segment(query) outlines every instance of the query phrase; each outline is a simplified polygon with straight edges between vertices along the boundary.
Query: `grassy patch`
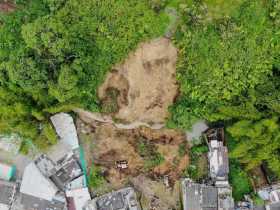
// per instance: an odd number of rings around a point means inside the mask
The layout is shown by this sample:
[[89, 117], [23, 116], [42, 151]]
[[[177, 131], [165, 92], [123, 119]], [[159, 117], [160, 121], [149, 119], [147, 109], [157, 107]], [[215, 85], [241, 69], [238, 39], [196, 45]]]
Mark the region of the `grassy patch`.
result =
[[250, 194], [252, 190], [252, 187], [248, 175], [241, 167], [236, 161], [232, 160], [230, 162], [230, 169], [229, 180], [232, 186], [233, 192], [233, 196], [236, 201], [240, 201], [244, 196], [246, 194]]
[[157, 149], [154, 144], [143, 138], [141, 138], [138, 143], [137, 148], [137, 150], [139, 154], [144, 160], [145, 161], [144, 165], [144, 169], [147, 171], [148, 171], [164, 162], [164, 158], [163, 155], [158, 152]]
[[[250, 194], [252, 190], [252, 188], [249, 176], [247, 172], [242, 168], [238, 160], [236, 159], [230, 158], [230, 162], [229, 165], [230, 169], [229, 176], [229, 180], [232, 187], [233, 192], [233, 196], [236, 201], [240, 201], [244, 196], [246, 194]], [[229, 151], [230, 152], [234, 150], [234, 149], [237, 145], [237, 143], [227, 131], [226, 134], [227, 144]]]
[[106, 90], [106, 96], [102, 101], [101, 112], [106, 113], [115, 113], [117, 112], [119, 108], [118, 106], [118, 102], [117, 100], [119, 95], [119, 91], [117, 89], [113, 88], [110, 88]]
[[208, 163], [207, 156], [208, 148], [206, 145], [200, 144], [201, 145], [194, 146], [191, 148], [190, 155], [190, 164], [183, 174], [183, 176], [188, 177], [196, 181], [200, 181], [208, 176]]

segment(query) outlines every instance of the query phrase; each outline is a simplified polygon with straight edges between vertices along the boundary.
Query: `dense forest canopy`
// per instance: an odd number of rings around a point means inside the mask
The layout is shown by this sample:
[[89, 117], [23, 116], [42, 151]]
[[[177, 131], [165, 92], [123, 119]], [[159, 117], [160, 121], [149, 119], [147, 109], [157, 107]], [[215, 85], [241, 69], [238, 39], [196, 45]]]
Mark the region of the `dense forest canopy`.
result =
[[212, 12], [202, 3], [193, 3], [191, 7], [181, 9], [183, 20], [175, 36], [175, 41], [180, 51], [177, 76], [181, 86], [181, 94], [174, 106], [170, 108], [172, 116], [168, 123], [170, 127], [188, 128], [197, 118], [206, 119], [211, 122], [222, 121], [230, 126], [228, 130], [234, 141], [239, 142], [232, 152], [232, 157], [238, 158], [249, 170], [266, 162], [271, 170], [280, 176], [280, 130], [279, 126], [280, 104], [280, 2], [272, 0], [266, 1], [251, 0], [242, 2], [225, 16], [212, 16]]
[[95, 111], [99, 109], [99, 103], [96, 92], [98, 86], [103, 80], [105, 75], [113, 65], [126, 57], [137, 45], [141, 41], [146, 39], [160, 36], [164, 31], [169, 20], [166, 14], [157, 13], [151, 8], [150, 1], [127, 0], [123, 1], [117, 0], [106, 0], [102, 1], [96, 0], [43, 0], [23, 1], [17, 5], [18, 9], [15, 13], [1, 15], [0, 38], [0, 128], [1, 132], [18, 132], [25, 137], [30, 138], [43, 147], [54, 141], [48, 139], [50, 131], [46, 116], [51, 113], [70, 108], [75, 105]]

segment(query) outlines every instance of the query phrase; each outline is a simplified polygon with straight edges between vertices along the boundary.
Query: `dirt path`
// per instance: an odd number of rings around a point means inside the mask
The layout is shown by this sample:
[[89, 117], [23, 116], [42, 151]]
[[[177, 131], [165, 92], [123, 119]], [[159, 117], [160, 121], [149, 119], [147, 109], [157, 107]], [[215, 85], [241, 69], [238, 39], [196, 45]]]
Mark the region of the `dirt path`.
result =
[[111, 116], [109, 115], [98, 113], [91, 112], [81, 109], [75, 109], [74, 112], [76, 112], [81, 120], [82, 120], [88, 124], [94, 124], [96, 121], [102, 123], [111, 124], [117, 128], [119, 129], [123, 129], [127, 130], [134, 129], [144, 126], [144, 127], [148, 127], [152, 129], [160, 129], [164, 127], [164, 124], [160, 123], [150, 124], [142, 122], [137, 121], [135, 122], [125, 124], [123, 123], [118, 123], [114, 122]]

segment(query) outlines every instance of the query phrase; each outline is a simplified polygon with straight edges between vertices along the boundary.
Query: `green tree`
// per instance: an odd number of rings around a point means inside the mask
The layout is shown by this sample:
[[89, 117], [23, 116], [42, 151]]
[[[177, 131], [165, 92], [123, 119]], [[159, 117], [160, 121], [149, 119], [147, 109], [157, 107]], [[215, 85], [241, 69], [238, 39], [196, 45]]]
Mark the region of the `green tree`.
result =
[[263, 119], [255, 122], [248, 120], [243, 120], [236, 123], [232, 126], [228, 128], [229, 133], [231, 134], [238, 143], [230, 154], [232, 158], [237, 158], [241, 163], [245, 165], [247, 170], [249, 170], [261, 165], [263, 162], [267, 162], [269, 168], [280, 177], [280, 152], [280, 132], [279, 117], [274, 117], [270, 119]]
[[169, 21], [167, 15], [161, 12], [157, 13], [150, 8], [149, 1], [127, 0], [122, 1], [116, 0], [42, 0], [27, 1], [20, 0], [16, 11], [8, 15], [0, 14], [0, 107], [0, 132], [18, 132], [43, 147], [54, 143], [53, 133], [48, 126], [42, 129], [42, 125], [47, 125], [50, 114], [62, 110], [70, 110], [77, 105], [94, 111], [100, 110], [97, 89], [112, 66], [126, 57], [130, 51], [136, 48], [139, 42], [162, 34]]
[[[177, 77], [181, 85], [181, 94], [178, 101], [171, 109], [173, 115], [170, 119], [169, 124], [174, 124], [180, 127], [183, 125], [187, 126], [189, 120], [195, 117], [201, 117], [210, 121], [238, 119], [244, 117], [250, 119], [257, 119], [265, 116], [271, 116], [272, 109], [278, 109], [279, 95], [279, 72], [279, 53], [279, 39], [278, 35], [279, 25], [275, 28], [276, 20], [271, 19], [270, 14], [271, 7], [275, 3], [255, 1], [247, 1], [237, 7], [231, 16], [218, 19], [209, 20], [207, 10], [198, 3], [192, 10], [186, 9], [182, 10], [182, 14], [185, 19], [181, 24], [175, 36], [175, 42], [180, 50], [180, 54]], [[184, 113], [185, 117], [181, 117], [180, 113]], [[273, 96], [269, 93], [274, 88], [272, 92]], [[264, 99], [259, 95], [266, 96]]]

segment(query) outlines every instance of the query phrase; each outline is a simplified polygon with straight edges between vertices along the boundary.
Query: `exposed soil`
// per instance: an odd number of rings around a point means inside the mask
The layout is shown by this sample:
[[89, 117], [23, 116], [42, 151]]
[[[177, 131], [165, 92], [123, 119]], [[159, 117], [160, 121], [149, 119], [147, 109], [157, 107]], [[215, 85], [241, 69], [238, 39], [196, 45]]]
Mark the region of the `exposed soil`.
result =
[[179, 181], [175, 183], [174, 187], [172, 188], [166, 188], [164, 184], [162, 182], [158, 182], [154, 181], [147, 177], [142, 175], [135, 177], [131, 179], [131, 181], [135, 188], [136, 189], [140, 192], [141, 192], [141, 199], [140, 201], [144, 210], [166, 210], [181, 209], [180, 206], [180, 195], [179, 197], [180, 189], [179, 185], [180, 187]]
[[[118, 189], [125, 186], [129, 183], [135, 184], [135, 177], [143, 176], [147, 182], [147, 186], [152, 187], [148, 184], [153, 182], [153, 188], [158, 188], [154, 196], [158, 197], [159, 206], [164, 206], [168, 205], [173, 206], [177, 204], [175, 197], [180, 198], [178, 194], [174, 195], [177, 181], [190, 162], [187, 154], [182, 156], [179, 155], [179, 149], [182, 144], [186, 145], [186, 141], [184, 133], [168, 129], [164, 129], [154, 130], [150, 128], [143, 127], [136, 129], [127, 130], [123, 129], [119, 129], [112, 125], [107, 123], [96, 122], [96, 124], [86, 124], [80, 120], [77, 120], [77, 128], [81, 142], [85, 150], [85, 154], [89, 169], [92, 164], [100, 166], [104, 171], [105, 177], [109, 184], [111, 189]], [[149, 159], [149, 155], [153, 156], [155, 154], [159, 154], [164, 159], [158, 164], [147, 167], [147, 163], [152, 163]], [[116, 161], [125, 160], [128, 162], [128, 168], [121, 170], [116, 168]], [[144, 143], [149, 146], [143, 151], [139, 150], [139, 145]], [[143, 186], [137, 190], [145, 195], [146, 188]], [[168, 186], [163, 182], [164, 178], [168, 177]], [[146, 197], [152, 203], [151, 196]], [[172, 195], [172, 199], [168, 199]]]
[[265, 175], [262, 170], [261, 167], [257, 167], [249, 171], [250, 174], [250, 176], [252, 183], [252, 184], [255, 190], [259, 189], [268, 185], [269, 184], [267, 180]]
[[118, 111], [112, 114], [116, 118], [128, 122], [133, 122], [138, 121], [146, 123], [163, 123], [168, 116], [168, 108], [173, 102], [178, 92], [178, 87], [175, 76], [177, 56], [177, 49], [172, 44], [170, 40], [165, 38], [162, 38], [141, 44], [135, 52], [130, 54], [128, 58], [123, 63], [116, 65], [112, 71], [108, 74], [106, 79], [102, 86], [99, 89], [99, 96], [102, 102], [110, 101], [108, 98], [108, 90], [117, 89], [119, 93], [116, 103], [117, 103]]
[[[124, 62], [114, 67], [98, 90], [99, 97], [102, 105], [102, 113], [93, 113], [80, 109], [73, 110], [78, 114], [77, 128], [80, 139], [85, 151], [85, 155], [89, 169], [93, 164], [101, 168], [107, 182], [103, 189], [117, 189], [132, 184], [142, 195], [141, 203], [144, 209], [150, 209], [154, 207], [159, 210], [178, 209], [179, 189], [178, 181], [182, 174], [189, 164], [188, 149], [185, 133], [179, 131], [162, 128], [169, 114], [167, 109], [173, 102], [178, 93], [178, 87], [175, 76], [176, 71], [177, 51], [169, 39], [161, 38], [141, 44], [135, 52], [130, 54]], [[129, 167], [125, 169], [117, 168], [116, 161], [127, 161]], [[179, 154], [183, 144], [187, 153]], [[93, 193], [98, 193], [98, 189], [93, 189]]]
[[4, 2], [0, 1], [0, 12], [3, 12], [8, 13], [13, 12], [16, 8], [17, 7], [13, 4], [9, 2], [5, 1]]

